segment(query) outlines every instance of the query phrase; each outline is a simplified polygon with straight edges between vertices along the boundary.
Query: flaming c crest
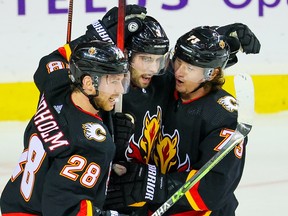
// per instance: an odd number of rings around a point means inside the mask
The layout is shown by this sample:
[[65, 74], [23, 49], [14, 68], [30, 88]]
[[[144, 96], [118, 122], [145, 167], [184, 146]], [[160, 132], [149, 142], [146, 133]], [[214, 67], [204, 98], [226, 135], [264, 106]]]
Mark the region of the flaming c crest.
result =
[[172, 172], [179, 171], [179, 172], [186, 171], [190, 169], [190, 161], [187, 153], [184, 163], [181, 163], [179, 156], [178, 144], [180, 139], [178, 130], [174, 131], [173, 135], [165, 134], [163, 129], [161, 132], [161, 124], [162, 110], [158, 106], [156, 114], [150, 117], [149, 111], [147, 111], [143, 120], [143, 125], [142, 134], [136, 143], [134, 139], [134, 134], [131, 138], [126, 154], [128, 160], [133, 160], [145, 164], [151, 163], [155, 163], [159, 170], [164, 174], [168, 172]]
[[158, 106], [156, 115], [154, 115], [150, 117], [149, 112], [146, 113], [144, 118], [143, 121], [143, 128], [141, 137], [140, 137], [138, 142], [134, 142], [134, 134], [132, 137], [127, 151], [127, 155], [128, 159], [135, 159], [139, 162], [146, 164], [148, 164], [151, 157], [151, 154], [161, 127], [161, 122], [162, 112], [160, 106], [159, 108]]

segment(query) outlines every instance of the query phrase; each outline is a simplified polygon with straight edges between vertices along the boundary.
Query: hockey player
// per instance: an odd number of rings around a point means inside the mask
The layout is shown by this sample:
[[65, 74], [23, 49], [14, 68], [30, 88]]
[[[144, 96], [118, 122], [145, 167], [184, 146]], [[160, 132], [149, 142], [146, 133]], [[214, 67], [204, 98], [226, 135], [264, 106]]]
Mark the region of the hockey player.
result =
[[69, 45], [59, 49], [44, 57], [40, 61], [39, 66], [34, 76], [35, 83], [40, 91], [40, 96], [37, 111], [27, 126], [24, 135], [24, 150], [14, 171], [1, 196], [1, 211], [3, 216], [18, 215], [24, 216], [45, 215], [61, 216], [86, 215], [96, 216], [101, 215], [118, 215], [117, 211], [101, 211], [105, 199], [107, 186], [111, 167], [111, 163], [115, 153], [115, 147], [108, 126], [103, 123], [101, 115], [112, 110], [119, 95], [125, 93], [130, 82], [127, 60], [120, 49], [108, 42], [98, 41], [92, 41], [88, 43], [80, 43], [72, 53], [71, 59]]
[[[231, 51], [226, 39], [213, 28], [203, 26], [192, 29], [177, 40], [168, 70], [175, 75], [175, 90], [169, 97], [168, 107], [163, 119], [163, 124], [147, 165], [131, 163], [126, 174], [113, 180], [114, 188], [110, 192], [109, 199], [105, 201], [107, 205], [120, 209], [126, 206], [139, 206], [146, 203], [147, 211], [142, 210], [136, 215], [150, 215], [203, 166], [231, 137], [237, 125], [237, 108], [235, 98], [221, 88], [225, 81], [223, 71], [229, 60]], [[214, 168], [193, 187], [175, 204], [163, 215], [187, 215], [234, 216], [238, 203], [234, 194], [242, 175], [245, 158], [245, 147], [248, 139], [241, 143]], [[260, 49], [260, 42], [257, 47]]]

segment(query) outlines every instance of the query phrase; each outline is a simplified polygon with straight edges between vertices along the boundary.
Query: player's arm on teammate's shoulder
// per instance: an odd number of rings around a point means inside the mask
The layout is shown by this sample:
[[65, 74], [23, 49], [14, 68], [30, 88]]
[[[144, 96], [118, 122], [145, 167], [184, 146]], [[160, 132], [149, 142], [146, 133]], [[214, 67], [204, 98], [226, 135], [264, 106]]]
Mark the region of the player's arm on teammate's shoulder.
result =
[[252, 30], [246, 25], [242, 23], [232, 23], [234, 24], [230, 24], [223, 26], [215, 27], [217, 32], [222, 35], [225, 35], [228, 43], [230, 47], [231, 53], [226, 67], [230, 67], [238, 62], [238, 59], [236, 55], [237, 54], [239, 50], [247, 54], [257, 54], [259, 53], [261, 48], [261, 44], [259, 40]]
[[[77, 45], [81, 43], [86, 42], [93, 40], [97, 40], [110, 41], [116, 43], [117, 39], [118, 8], [114, 7], [105, 14], [102, 19], [88, 25], [85, 34], [79, 37], [50, 54], [45, 56], [41, 59], [38, 67], [34, 75], [34, 82], [41, 93], [45, 88], [46, 81], [50, 78], [49, 73], [63, 68], [67, 68], [70, 56], [73, 51]], [[125, 30], [125, 39], [140, 31], [142, 27], [142, 23], [146, 16], [146, 8], [140, 6], [136, 5], [126, 5]], [[134, 29], [133, 29], [127, 27], [133, 22]], [[66, 81], [70, 79], [67, 76], [65, 80]], [[57, 59], [52, 59], [55, 57]]]
[[[55, 77], [57, 71], [57, 78], [61, 74], [65, 73], [64, 79], [66, 82], [69, 81], [68, 72], [68, 62], [58, 50], [56, 50], [51, 53], [41, 58], [39, 62], [38, 67], [36, 71], [33, 76], [34, 82], [40, 92], [42, 92], [47, 89], [45, 88], [50, 88], [54, 86], [53, 85], [49, 85], [54, 81], [51, 81], [51, 78]], [[59, 73], [58, 72], [62, 71], [63, 72]], [[61, 78], [60, 76], [58, 80]]]

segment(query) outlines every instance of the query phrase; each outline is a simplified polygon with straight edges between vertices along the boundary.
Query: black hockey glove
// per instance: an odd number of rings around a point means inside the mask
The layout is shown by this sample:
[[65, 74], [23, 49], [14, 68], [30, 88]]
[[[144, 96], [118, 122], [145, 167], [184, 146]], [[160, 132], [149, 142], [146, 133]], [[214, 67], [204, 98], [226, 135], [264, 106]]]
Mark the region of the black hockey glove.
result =
[[[93, 23], [87, 26], [86, 36], [91, 39], [95, 39], [113, 42], [116, 43], [117, 39], [117, 34], [118, 12], [118, 7], [114, 7], [108, 11], [101, 20], [96, 21]], [[132, 35], [138, 32], [142, 29], [142, 24], [147, 12], [145, 7], [143, 7], [139, 6], [135, 4], [133, 5], [127, 5], [126, 7], [125, 26], [125, 41]]]
[[228, 37], [236, 37], [239, 41], [243, 52], [247, 54], [256, 54], [260, 52], [261, 45], [260, 42], [253, 32], [250, 29], [247, 25], [240, 23], [235, 23], [230, 25], [222, 26], [218, 27], [216, 30], [219, 34], [224, 35]]
[[114, 136], [114, 142], [116, 146], [116, 154], [114, 160], [115, 164], [122, 161], [126, 161], [125, 152], [128, 146], [130, 137], [131, 137], [134, 132], [135, 127], [134, 122], [134, 118], [130, 115], [118, 112], [113, 115], [112, 120], [113, 118]]
[[127, 173], [121, 176], [113, 175], [111, 176], [108, 188], [107, 196], [105, 202], [104, 209], [110, 209], [112, 208], [120, 212], [127, 211], [127, 206], [140, 202], [145, 202], [162, 203], [167, 200], [166, 185], [166, 180], [165, 175], [159, 173], [155, 165], [145, 164], [127, 163], [129, 164]]
[[227, 68], [237, 63], [238, 61], [237, 55], [236, 55], [238, 52], [240, 48], [240, 43], [238, 39], [234, 37], [229, 36], [225, 38], [227, 39], [226, 40], [229, 45], [230, 49], [230, 53], [228, 61], [225, 67], [226, 68]]

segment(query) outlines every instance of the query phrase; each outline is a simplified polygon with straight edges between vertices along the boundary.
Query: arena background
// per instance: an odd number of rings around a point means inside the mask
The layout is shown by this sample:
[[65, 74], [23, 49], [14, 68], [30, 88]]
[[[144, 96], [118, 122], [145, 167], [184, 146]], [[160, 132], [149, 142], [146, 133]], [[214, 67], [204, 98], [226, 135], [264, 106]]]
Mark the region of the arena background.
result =
[[[233, 75], [239, 72], [251, 73], [255, 87], [255, 108], [257, 113], [261, 114], [281, 112], [288, 109], [288, 64], [287, 60], [288, 52], [288, 30], [285, 23], [288, 19], [288, 2], [283, 0], [181, 0], [126, 0], [127, 4], [137, 4], [147, 7], [148, 15], [154, 16], [163, 26], [171, 40], [171, 49], [180, 36], [194, 27], [201, 25], [224, 25], [236, 22], [241, 22], [248, 25], [258, 37], [262, 45], [260, 54], [254, 55], [239, 54], [239, 63], [225, 71], [227, 76], [225, 88], [234, 94], [233, 85]], [[0, 41], [1, 45], [0, 56], [0, 121], [27, 121], [35, 111], [39, 94], [33, 82], [33, 76], [41, 57], [49, 53], [66, 42], [68, 0], [0, 0]], [[74, 2], [74, 7], [72, 33], [72, 40], [85, 32], [86, 26], [96, 19], [100, 18], [111, 8], [117, 5], [117, 0], [79, 0]]]

